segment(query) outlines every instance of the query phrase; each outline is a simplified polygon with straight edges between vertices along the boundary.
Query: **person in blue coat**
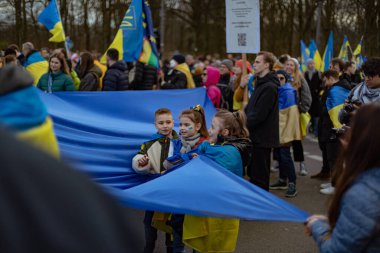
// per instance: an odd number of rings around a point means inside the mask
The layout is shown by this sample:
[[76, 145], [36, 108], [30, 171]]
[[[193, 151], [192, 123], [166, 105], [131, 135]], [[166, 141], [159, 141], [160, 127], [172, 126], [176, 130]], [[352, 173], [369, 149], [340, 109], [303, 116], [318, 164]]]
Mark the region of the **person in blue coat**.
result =
[[380, 105], [376, 104], [369, 104], [361, 107], [356, 113], [353, 119], [352, 129], [351, 127], [342, 142], [344, 149], [341, 166], [337, 172], [338, 177], [335, 192], [329, 208], [328, 217], [320, 215], [314, 215], [308, 218], [306, 225], [306, 233], [314, 238], [319, 248], [320, 252], [338, 253], [339, 252], [352, 253], [365, 252], [370, 253], [380, 252], [380, 156], [377, 154], [380, 149], [380, 132], [378, 128], [380, 124]]

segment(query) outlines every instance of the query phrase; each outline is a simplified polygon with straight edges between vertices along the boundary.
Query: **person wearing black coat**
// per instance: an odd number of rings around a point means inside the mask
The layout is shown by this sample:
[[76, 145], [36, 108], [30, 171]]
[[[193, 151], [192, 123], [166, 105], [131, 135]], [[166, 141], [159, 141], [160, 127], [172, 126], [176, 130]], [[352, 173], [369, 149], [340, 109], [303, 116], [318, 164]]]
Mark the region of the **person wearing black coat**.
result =
[[304, 77], [307, 82], [308, 83], [312, 98], [312, 102], [309, 111], [309, 113], [311, 117], [311, 125], [313, 132], [314, 136], [317, 137], [318, 135], [318, 122], [320, 107], [320, 93], [322, 89], [322, 81], [320, 75], [322, 74], [317, 70], [315, 68], [315, 64], [313, 60], [309, 59], [307, 62], [307, 71], [304, 73]]
[[278, 96], [278, 89], [280, 85], [277, 75], [271, 72], [275, 61], [273, 54], [269, 52], [259, 52], [255, 60], [254, 65], [256, 79], [256, 83], [254, 92], [250, 98], [247, 106], [245, 110], [247, 117], [247, 127], [249, 131], [253, 147], [252, 152], [252, 162], [248, 169], [248, 175], [252, 183], [268, 191], [269, 189], [270, 165], [270, 157], [271, 149], [279, 146], [279, 119]]
[[107, 70], [103, 79], [103, 91], [112, 91], [127, 90], [129, 85], [129, 78], [128, 74], [127, 65], [122, 61], [118, 61], [119, 57], [119, 52], [115, 49], [112, 48], [107, 51], [107, 60], [108, 70]]
[[335, 86], [343, 88], [347, 90], [351, 90], [351, 86], [346, 79], [339, 79], [338, 72], [332, 73], [327, 73], [327, 71], [322, 75], [325, 75], [325, 79], [334, 78], [335, 82], [331, 85], [327, 85], [321, 99], [320, 116], [318, 124], [318, 140], [319, 146], [322, 152], [323, 163], [321, 172], [317, 174], [312, 176], [312, 178], [325, 179], [330, 178], [332, 170], [339, 152], [340, 147], [338, 137], [335, 135], [333, 130], [334, 126], [329, 113], [326, 102], [329, 94], [328, 90]]
[[170, 67], [173, 68], [169, 71], [168, 76], [168, 80], [165, 81], [167, 82], [162, 82], [161, 87], [161, 89], [186, 89], [188, 85], [187, 83], [187, 79], [186, 75], [182, 72], [176, 69], [177, 66], [181, 64], [185, 64], [185, 57], [182, 55], [174, 55], [171, 60], [170, 63]]
[[139, 220], [133, 212], [122, 207], [103, 190], [88, 179], [84, 174], [69, 168], [61, 162], [46, 154], [18, 140], [0, 124], [0, 161], [1, 165], [0, 176], [0, 190], [2, 195], [0, 199], [0, 251], [5, 253], [40, 252], [72, 253], [81, 252], [107, 253], [142, 252], [143, 238], [143, 232], [139, 225]]
[[158, 81], [158, 76], [157, 69], [152, 66], [139, 62], [135, 62], [134, 66], [131, 70], [130, 77], [130, 89], [135, 90], [152, 90], [154, 85], [157, 85]]

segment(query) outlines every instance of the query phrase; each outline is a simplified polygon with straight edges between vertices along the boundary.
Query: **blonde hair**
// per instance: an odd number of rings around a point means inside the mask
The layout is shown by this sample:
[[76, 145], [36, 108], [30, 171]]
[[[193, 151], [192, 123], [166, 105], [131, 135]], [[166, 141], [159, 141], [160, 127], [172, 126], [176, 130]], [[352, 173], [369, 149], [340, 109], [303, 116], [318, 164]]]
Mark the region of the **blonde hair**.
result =
[[291, 73], [291, 74], [293, 81], [291, 83], [293, 87], [297, 90], [301, 88], [301, 82], [303, 77], [302, 76], [299, 70], [299, 65], [298, 61], [295, 58], [291, 58], [287, 60], [288, 61], [286, 62], [291, 61], [294, 63], [295, 67], [295, 69], [293, 73]]
[[218, 118], [220, 119], [222, 124], [222, 128], [225, 129], [229, 130], [229, 136], [233, 136], [239, 138], [248, 138], [249, 136], [249, 132], [247, 128], [246, 127], [246, 116], [244, 112], [240, 111], [233, 112], [233, 113], [229, 111], [224, 109], [219, 109], [221, 110], [218, 110], [214, 117]]

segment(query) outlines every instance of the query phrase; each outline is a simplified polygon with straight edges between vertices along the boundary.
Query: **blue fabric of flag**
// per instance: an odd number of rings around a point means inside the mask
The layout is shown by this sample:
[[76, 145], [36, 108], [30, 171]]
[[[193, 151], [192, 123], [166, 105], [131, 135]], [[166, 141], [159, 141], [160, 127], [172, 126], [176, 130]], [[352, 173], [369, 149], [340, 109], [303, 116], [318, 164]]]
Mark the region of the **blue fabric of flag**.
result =
[[122, 191], [115, 193], [121, 200], [129, 206], [140, 209], [179, 213], [203, 216], [238, 218], [248, 220], [283, 221], [304, 222], [308, 216], [307, 213], [282, 200], [274, 195], [252, 184], [241, 177], [234, 174], [210, 159], [204, 156], [200, 156], [187, 163], [174, 169], [174, 171], [163, 175], [147, 183]]
[[216, 111], [208, 97], [205, 88], [198, 88], [185, 90], [154, 91], [84, 92], [59, 92], [50, 94], [40, 92], [41, 97], [54, 121], [55, 132], [58, 139], [62, 155], [80, 170], [87, 174], [96, 182], [102, 185], [124, 204], [131, 207], [149, 210], [219, 217], [233, 217], [251, 220], [263, 220], [304, 222], [308, 214], [271, 194], [258, 188], [242, 178], [235, 175], [208, 158], [201, 156], [175, 168], [168, 173], [161, 175], [142, 175], [135, 173], [131, 167], [131, 159], [139, 150], [141, 144], [150, 139], [156, 131], [154, 127], [154, 112], [160, 108], [168, 108], [172, 110], [176, 128], [178, 129], [178, 117], [181, 111], [197, 104], [204, 106], [208, 127]]

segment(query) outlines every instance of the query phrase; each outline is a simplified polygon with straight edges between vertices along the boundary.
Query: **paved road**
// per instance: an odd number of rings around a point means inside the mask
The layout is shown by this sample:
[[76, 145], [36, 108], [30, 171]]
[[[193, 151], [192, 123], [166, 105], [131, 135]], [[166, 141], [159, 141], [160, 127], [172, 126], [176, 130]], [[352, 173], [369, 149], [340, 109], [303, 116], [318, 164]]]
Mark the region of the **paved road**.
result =
[[[313, 240], [305, 235], [303, 224], [278, 222], [262, 222], [242, 221], [241, 223], [236, 252], [239, 253], [313, 253], [318, 251]], [[309, 171], [309, 175], [305, 177], [298, 176], [297, 181], [297, 187], [298, 193], [297, 197], [290, 199], [283, 197], [286, 191], [273, 191], [273, 193], [289, 202], [310, 213], [326, 213], [327, 208], [327, 204], [329, 197], [319, 193], [319, 186], [322, 182], [314, 179], [310, 179], [310, 175], [320, 171], [322, 158], [317, 142], [311, 138], [307, 137], [304, 141], [305, 161], [307, 167]], [[164, 235], [160, 233], [155, 253], [165, 253]], [[273, 183], [277, 179], [277, 173], [272, 173], [271, 179]], [[295, 163], [297, 172], [298, 172], [299, 165]], [[192, 252], [188, 247], [185, 252]]]

